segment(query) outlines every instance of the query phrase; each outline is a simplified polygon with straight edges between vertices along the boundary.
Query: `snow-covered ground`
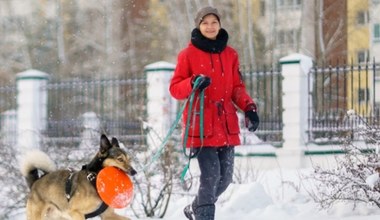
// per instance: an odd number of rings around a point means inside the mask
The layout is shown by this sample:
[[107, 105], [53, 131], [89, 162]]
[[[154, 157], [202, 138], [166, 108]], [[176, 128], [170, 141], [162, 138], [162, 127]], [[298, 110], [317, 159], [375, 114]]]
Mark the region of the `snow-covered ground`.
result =
[[[275, 169], [270, 170], [259, 170], [255, 172], [256, 179], [252, 182], [240, 184], [232, 184], [219, 200], [217, 204], [216, 220], [229, 220], [233, 219], [246, 220], [297, 220], [312, 219], [336, 220], [340, 219], [345, 220], [376, 220], [380, 219], [380, 209], [374, 206], [364, 204], [359, 205], [353, 210], [353, 205], [349, 203], [343, 204], [338, 204], [329, 210], [321, 210], [308, 194], [306, 191], [310, 183], [300, 179], [301, 175], [306, 175], [312, 171], [312, 169], [293, 170]], [[182, 211], [184, 206], [191, 203], [196, 187], [194, 187], [188, 192], [184, 192], [182, 196], [176, 195], [173, 196], [167, 213], [163, 220], [174, 220], [185, 219]], [[119, 210], [120, 213], [127, 215], [132, 219], [137, 220], [128, 210]], [[21, 215], [16, 220], [25, 220], [25, 216]], [[143, 220], [151, 220], [153, 219], [147, 218]]]
[[[235, 181], [219, 199], [217, 203], [216, 220], [229, 220], [233, 219], [246, 220], [301, 220], [308, 219], [312, 220], [316, 219], [333, 220], [376, 220], [380, 219], [380, 208], [367, 204], [359, 204], [354, 208], [353, 203], [338, 203], [329, 210], [321, 209], [317, 203], [311, 197], [308, 192], [313, 191], [314, 181], [303, 177], [308, 176], [313, 172], [312, 164], [317, 164], [326, 167], [334, 166], [335, 156], [329, 155], [316, 156], [303, 157], [303, 168], [289, 168], [290, 161], [282, 161], [277, 157], [245, 157], [238, 156], [235, 160]], [[197, 190], [197, 177], [199, 173], [196, 161], [191, 162], [190, 171], [195, 179], [194, 184], [189, 192], [183, 191], [177, 191], [172, 195], [168, 210], [163, 220], [176, 220], [185, 219], [183, 213], [183, 209], [186, 205], [190, 204]], [[253, 153], [266, 154], [276, 154], [275, 148], [269, 145], [261, 144], [256, 140], [249, 140], [257, 144], [238, 148], [235, 151], [239, 155], [248, 155]], [[121, 214], [129, 217], [133, 220], [140, 219], [133, 216], [132, 212], [129, 208], [122, 210], [116, 210]], [[332, 150], [336, 150], [339, 146], [330, 146], [323, 149], [325, 151]], [[26, 219], [23, 213], [13, 219], [20, 220]], [[309, 146], [307, 150], [314, 150], [313, 146]], [[144, 220], [154, 220], [151, 218], [145, 218]], [[101, 218], [93, 218], [97, 220]]]
[[[309, 173], [312, 170], [270, 170], [259, 173], [257, 181], [245, 184], [232, 184], [218, 202], [217, 206], [216, 219], [221, 220], [241, 219], [242, 220], [274, 220], [321, 219], [374, 220], [380, 218], [380, 209], [374, 206], [360, 205], [354, 211], [351, 204], [338, 204], [330, 210], [321, 210], [318, 206], [305, 191], [304, 186], [300, 180], [300, 175]], [[182, 212], [183, 207], [192, 200], [188, 196], [174, 201], [177, 201], [171, 205], [168, 215], [164, 220], [184, 219]]]

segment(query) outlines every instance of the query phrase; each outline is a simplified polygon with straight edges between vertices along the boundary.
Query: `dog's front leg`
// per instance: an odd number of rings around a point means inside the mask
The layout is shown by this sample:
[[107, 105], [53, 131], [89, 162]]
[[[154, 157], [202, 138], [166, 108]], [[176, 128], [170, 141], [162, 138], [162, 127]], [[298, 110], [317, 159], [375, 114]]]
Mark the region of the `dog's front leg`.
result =
[[102, 214], [101, 215], [101, 219], [104, 220], [130, 220], [129, 218], [116, 214], [112, 208], [107, 208], [107, 210]]

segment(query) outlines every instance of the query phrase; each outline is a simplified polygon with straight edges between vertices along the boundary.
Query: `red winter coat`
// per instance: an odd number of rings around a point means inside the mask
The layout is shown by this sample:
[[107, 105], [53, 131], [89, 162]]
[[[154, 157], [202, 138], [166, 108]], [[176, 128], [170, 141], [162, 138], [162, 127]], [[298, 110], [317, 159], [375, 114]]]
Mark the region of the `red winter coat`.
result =
[[[191, 80], [197, 75], [202, 74], [211, 78], [211, 84], [205, 89], [204, 108], [204, 131], [203, 146], [213, 147], [228, 146], [235, 146], [240, 144], [239, 132], [240, 132], [236, 106], [243, 110], [250, 104], [254, 103], [252, 99], [248, 94], [239, 72], [239, 64], [237, 52], [232, 48], [228, 46], [220, 53], [210, 53], [200, 50], [190, 43], [188, 47], [183, 50], [179, 53], [176, 67], [170, 85], [170, 92], [173, 97], [179, 100], [183, 100], [188, 99], [192, 89]], [[200, 136], [199, 115], [195, 113], [195, 117], [191, 117], [190, 126], [187, 142], [187, 147], [198, 147], [202, 146]], [[187, 105], [183, 115], [183, 129], [187, 119], [188, 107]], [[199, 113], [199, 101], [194, 110]]]

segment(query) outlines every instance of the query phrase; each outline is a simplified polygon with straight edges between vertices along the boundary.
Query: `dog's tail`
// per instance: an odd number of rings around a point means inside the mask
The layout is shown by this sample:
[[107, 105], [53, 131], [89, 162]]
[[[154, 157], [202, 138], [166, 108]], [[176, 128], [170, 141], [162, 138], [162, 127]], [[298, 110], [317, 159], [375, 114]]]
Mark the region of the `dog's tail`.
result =
[[41, 151], [37, 150], [27, 152], [21, 159], [20, 162], [20, 169], [21, 173], [25, 178], [29, 187], [31, 188], [34, 182], [37, 180], [43, 175], [53, 171], [57, 169], [54, 163], [49, 157], [48, 155]]

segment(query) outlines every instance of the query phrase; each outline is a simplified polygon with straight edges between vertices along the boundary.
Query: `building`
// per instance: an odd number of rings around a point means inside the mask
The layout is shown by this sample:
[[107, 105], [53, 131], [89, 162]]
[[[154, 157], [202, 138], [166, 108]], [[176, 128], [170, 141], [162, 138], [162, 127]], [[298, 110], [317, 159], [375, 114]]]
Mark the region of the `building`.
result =
[[379, 17], [380, 11], [380, 0], [370, 0], [369, 13], [370, 21], [369, 19], [370, 25], [370, 51], [369, 53], [371, 57], [375, 57], [376, 62], [380, 62], [380, 15]]
[[[310, 24], [310, 16], [306, 19], [302, 19], [305, 12], [303, 12], [303, 2], [308, 2], [309, 1], [295, 0], [261, 0], [259, 1], [254, 1], [255, 7], [260, 9], [259, 15], [256, 22], [259, 28], [265, 36], [265, 46], [267, 51], [266, 55], [266, 59], [271, 61], [271, 63], [276, 62], [282, 57], [292, 53], [297, 53], [303, 51], [308, 55], [314, 57], [313, 50], [314, 52], [314, 44], [303, 44], [300, 39], [314, 39], [314, 35], [312, 26], [314, 25], [312, 20]], [[304, 4], [309, 6], [309, 3]], [[305, 13], [312, 16], [310, 13]]]
[[369, 22], [369, 8], [368, 1], [347, 0], [347, 57], [348, 63], [352, 63], [356, 64], [365, 62], [369, 60], [370, 35], [369, 34], [370, 27]]

